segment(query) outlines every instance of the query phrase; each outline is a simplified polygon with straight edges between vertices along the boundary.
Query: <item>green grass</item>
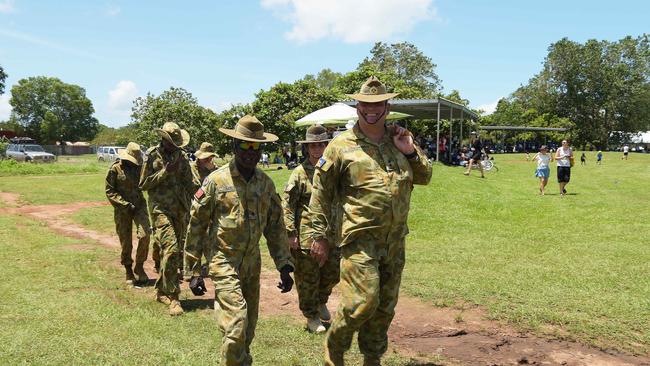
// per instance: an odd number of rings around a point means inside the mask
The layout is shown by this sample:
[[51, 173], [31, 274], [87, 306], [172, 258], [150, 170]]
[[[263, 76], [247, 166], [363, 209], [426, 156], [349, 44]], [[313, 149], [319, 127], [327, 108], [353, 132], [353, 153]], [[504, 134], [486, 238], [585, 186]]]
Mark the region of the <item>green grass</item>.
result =
[[0, 160], [0, 177], [14, 176], [19, 175], [40, 175], [63, 174], [96, 173], [105, 172], [111, 164], [107, 162], [97, 162], [93, 155], [84, 155], [80, 156], [65, 156], [59, 157], [57, 161], [52, 163], [31, 163], [17, 162], [14, 160]]
[[104, 183], [106, 168], [103, 173], [67, 175], [27, 176], [12, 176], [0, 178], [0, 191], [20, 193], [20, 203], [31, 204], [59, 204], [83, 201], [99, 201], [106, 200]]
[[[650, 174], [650, 154], [631, 154], [629, 161], [621, 161], [618, 153], [605, 153], [603, 165], [595, 166], [595, 153], [588, 153], [588, 166], [576, 166], [572, 171], [572, 181], [567, 187], [569, 195], [560, 198], [554, 169], [544, 198], [537, 194], [538, 182], [534, 175], [535, 165], [525, 161], [523, 155], [493, 155], [500, 172], [489, 172], [483, 181], [475, 171], [470, 177], [463, 176], [461, 168], [435, 164], [431, 185], [414, 189], [409, 222], [411, 233], [407, 239], [407, 263], [402, 284], [404, 293], [438, 306], [484, 306], [491, 318], [507, 321], [522, 329], [580, 341], [599, 346], [646, 354], [650, 351], [650, 248], [648, 244], [650, 213], [647, 209], [650, 193], [647, 187]], [[111, 232], [109, 208], [82, 209], [75, 220], [84, 220], [87, 225]], [[281, 191], [290, 173], [287, 169], [267, 171]], [[264, 265], [273, 268], [267, 260]]]
[[[0, 272], [5, 280], [0, 283], [0, 328], [0, 364], [118, 364], [122, 365], [163, 364], [217, 364], [219, 360], [220, 334], [208, 302], [196, 305], [182, 317], [172, 318], [166, 315], [166, 307], [153, 301], [153, 288], [130, 289], [122, 284], [122, 273], [116, 265], [119, 255], [118, 251], [52, 234], [43, 224], [12, 215], [0, 215], [0, 242], [4, 243], [0, 255]], [[261, 317], [252, 349], [257, 365], [320, 365], [323, 337], [307, 334], [293, 317]], [[391, 353], [387, 358], [386, 365], [406, 365], [409, 361]], [[353, 351], [349, 359], [358, 364], [360, 358], [357, 351]]]

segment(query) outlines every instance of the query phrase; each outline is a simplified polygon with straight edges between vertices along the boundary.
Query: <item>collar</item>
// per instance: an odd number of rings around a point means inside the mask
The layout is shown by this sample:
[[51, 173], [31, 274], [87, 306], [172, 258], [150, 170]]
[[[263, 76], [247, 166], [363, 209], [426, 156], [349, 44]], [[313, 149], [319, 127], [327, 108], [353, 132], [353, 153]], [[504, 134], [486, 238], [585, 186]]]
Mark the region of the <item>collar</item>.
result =
[[362, 140], [366, 142], [367, 143], [377, 146], [382, 143], [386, 143], [390, 142], [392, 145], [392, 141], [386, 128], [385, 124], [384, 123], [384, 128], [385, 132], [380, 143], [376, 143], [367, 137], [363, 132], [359, 126], [359, 122], [357, 122], [354, 126], [352, 130], [353, 130], [353, 134], [356, 140]]
[[[232, 177], [241, 177], [241, 179], [245, 181], [245, 180], [237, 168], [234, 157], [230, 162], [229, 165], [229, 169]], [[249, 183], [254, 179], [259, 179], [261, 172], [257, 167], [254, 169], [254, 173]]]

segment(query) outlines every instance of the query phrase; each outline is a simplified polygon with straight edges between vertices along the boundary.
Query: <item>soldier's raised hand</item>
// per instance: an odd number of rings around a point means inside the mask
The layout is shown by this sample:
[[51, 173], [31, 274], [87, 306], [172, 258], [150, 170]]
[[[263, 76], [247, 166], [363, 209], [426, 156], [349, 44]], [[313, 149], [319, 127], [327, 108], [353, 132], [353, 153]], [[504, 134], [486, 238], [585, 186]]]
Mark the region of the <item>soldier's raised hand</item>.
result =
[[412, 154], [415, 150], [415, 146], [413, 136], [410, 131], [403, 127], [399, 126], [395, 126], [393, 138], [393, 142], [397, 149], [401, 152], [406, 155]]
[[180, 159], [181, 158], [176, 158], [174, 161], [165, 163], [164, 167], [167, 172], [173, 172], [177, 170], [179, 165]]

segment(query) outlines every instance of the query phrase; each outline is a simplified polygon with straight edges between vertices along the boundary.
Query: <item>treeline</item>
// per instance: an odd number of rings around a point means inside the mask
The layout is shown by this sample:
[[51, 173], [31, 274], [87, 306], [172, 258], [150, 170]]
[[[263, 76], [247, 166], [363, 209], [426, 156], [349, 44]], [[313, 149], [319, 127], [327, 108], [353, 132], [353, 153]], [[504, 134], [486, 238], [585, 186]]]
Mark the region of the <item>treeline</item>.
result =
[[[650, 51], [649, 36], [645, 34], [637, 38], [627, 37], [615, 42], [590, 40], [583, 44], [564, 38], [550, 46], [541, 71], [497, 105], [496, 112], [482, 119], [484, 125], [507, 125], [549, 127], [570, 127], [568, 137], [572, 139], [575, 146], [605, 148], [616, 145], [633, 133], [650, 130]], [[527, 140], [533, 137], [532, 132], [513, 135], [513, 140]], [[557, 134], [548, 134], [551, 139], [558, 138]]]

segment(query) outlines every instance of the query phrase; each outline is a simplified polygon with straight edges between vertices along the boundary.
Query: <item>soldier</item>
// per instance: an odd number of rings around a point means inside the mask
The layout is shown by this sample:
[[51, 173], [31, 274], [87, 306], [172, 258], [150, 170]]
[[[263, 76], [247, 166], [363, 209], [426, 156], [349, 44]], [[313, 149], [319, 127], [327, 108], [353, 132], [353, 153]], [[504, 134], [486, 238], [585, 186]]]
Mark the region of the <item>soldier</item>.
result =
[[[294, 268], [287, 245], [287, 238], [282, 213], [281, 201], [270, 178], [256, 166], [260, 159], [261, 144], [276, 141], [277, 136], [264, 132], [264, 126], [253, 116], [248, 115], [241, 118], [233, 129], [220, 128], [221, 132], [233, 138], [234, 160], [209, 175], [194, 196], [186, 245], [186, 263], [191, 265], [199, 259], [199, 246], [208, 235], [213, 255], [209, 268], [209, 275], [215, 286], [215, 308], [218, 326], [223, 334], [221, 352], [224, 365], [252, 365], [250, 346], [253, 339], [258, 317], [261, 262], [259, 243], [261, 235], [265, 236], [270, 253], [280, 274], [281, 281], [278, 286], [283, 293], [291, 290], [293, 281], [290, 275]], [[191, 286], [196, 281], [192, 277]]]
[[[217, 169], [217, 168], [214, 164], [213, 160], [216, 156], [213, 145], [207, 142], [203, 142], [200, 147], [195, 153], [196, 161], [191, 163], [191, 167], [195, 186], [197, 190], [209, 174]], [[203, 248], [199, 248], [199, 258], [193, 266], [194, 268], [187, 266], [184, 272], [186, 276], [195, 276], [193, 277], [201, 276], [203, 268], [201, 262], [201, 257], [204, 255], [208, 264], [210, 261], [210, 254], [205, 246]]]
[[[299, 299], [299, 308], [307, 319], [307, 329], [314, 333], [322, 333], [326, 330], [320, 319], [329, 321], [331, 317], [327, 307], [327, 302], [332, 290], [339, 280], [339, 265], [338, 250], [331, 250], [329, 257], [323, 266], [319, 268], [319, 263], [310, 256], [311, 238], [308, 205], [311, 197], [313, 176], [316, 164], [322, 156], [325, 148], [330, 140], [326, 129], [318, 124], [307, 129], [305, 140], [296, 142], [303, 143], [305, 159], [293, 172], [285, 188], [283, 204], [286, 229], [296, 266], [295, 276]], [[335, 237], [332, 231], [328, 238], [328, 242], [335, 244]], [[335, 229], [336, 225], [330, 228]]]
[[146, 283], [148, 278], [142, 266], [147, 259], [149, 242], [151, 233], [149, 219], [147, 213], [147, 204], [142, 192], [138, 187], [140, 168], [142, 164], [142, 153], [138, 144], [130, 142], [127, 147], [119, 152], [119, 160], [113, 163], [106, 176], [105, 189], [107, 197], [114, 208], [114, 220], [121, 247], [121, 264], [125, 267], [127, 284], [132, 285], [136, 280], [132, 266], [132, 228], [135, 223], [138, 242], [136, 253], [135, 274], [139, 283]]
[[189, 162], [182, 148], [188, 144], [190, 137], [188, 133], [173, 122], [166, 122], [161, 129], [155, 129], [161, 138], [160, 144], [149, 149], [148, 153], [149, 157], [142, 171], [140, 182], [140, 188], [147, 191], [152, 208], [152, 219], [155, 230], [156, 240], [160, 243], [162, 259], [159, 278], [156, 282], [156, 300], [169, 306], [169, 315], [181, 315], [183, 311], [178, 298], [180, 293], [179, 280], [179, 271], [182, 267], [181, 251], [187, 224], [187, 216], [190, 204], [191, 196], [194, 191], [193, 179]]
[[348, 96], [358, 101], [356, 107], [359, 121], [352, 129], [344, 132], [328, 145], [316, 167], [310, 204], [313, 243], [310, 254], [323, 265], [327, 260], [331, 249], [327, 239], [328, 217], [333, 202], [340, 202], [343, 211], [340, 270], [342, 299], [327, 336], [325, 357], [326, 365], [344, 365], [344, 353], [349, 349], [355, 331], [359, 331], [358, 342], [366, 366], [378, 365], [387, 348], [387, 331], [394, 315], [405, 258], [405, 237], [408, 233], [407, 220], [413, 184], [428, 184], [431, 177], [431, 167], [424, 153], [416, 146], [409, 131], [399, 126], [384, 126], [390, 107], [387, 101], [397, 93], [386, 93], [386, 87], [375, 77], [371, 77], [362, 85], [360, 93]]

